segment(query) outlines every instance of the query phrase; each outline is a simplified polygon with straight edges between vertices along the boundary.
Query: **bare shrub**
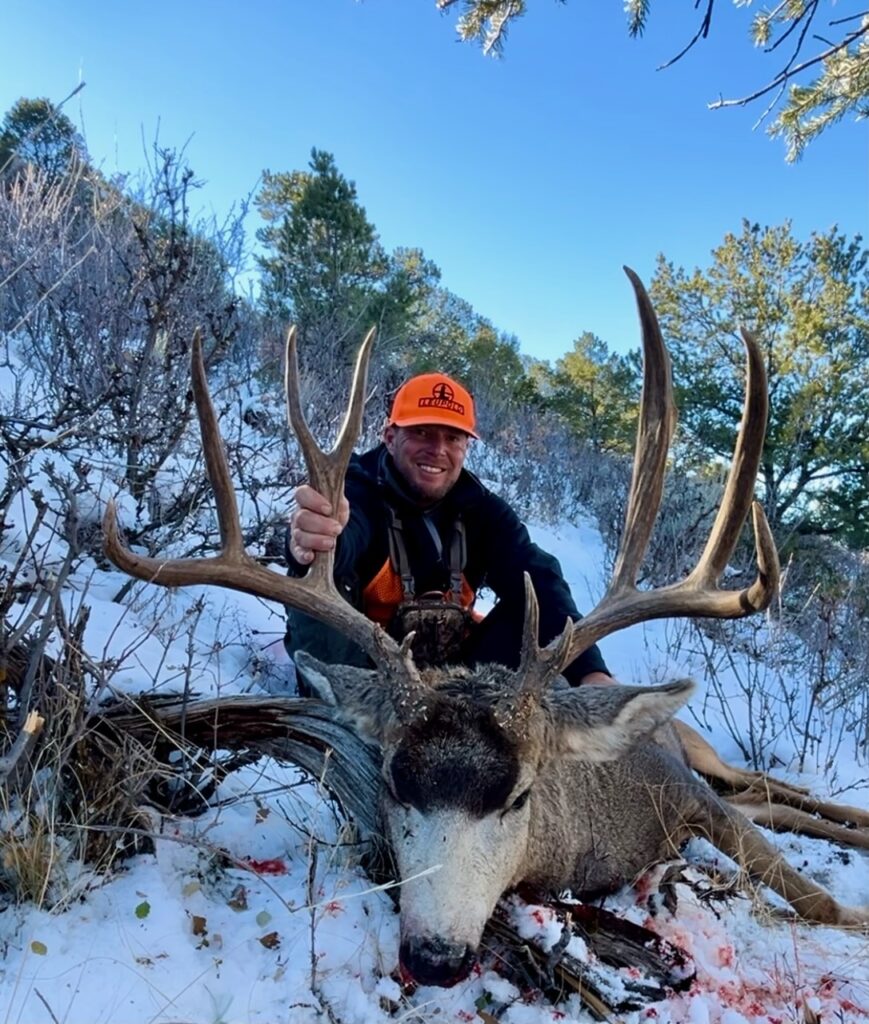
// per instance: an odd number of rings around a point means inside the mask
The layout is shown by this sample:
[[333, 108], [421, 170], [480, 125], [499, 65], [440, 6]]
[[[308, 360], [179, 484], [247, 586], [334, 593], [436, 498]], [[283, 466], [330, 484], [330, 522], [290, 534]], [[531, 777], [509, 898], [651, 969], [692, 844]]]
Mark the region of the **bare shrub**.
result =
[[626, 496], [629, 469], [616, 458], [604, 455], [570, 433], [561, 419], [529, 406], [512, 411], [496, 433], [471, 450], [468, 466], [498, 493], [512, 504], [523, 518], [533, 518], [549, 524], [576, 517], [603, 506], [603, 496], [623, 491]]
[[[722, 722], [744, 759], [755, 768], [766, 769], [782, 766], [798, 772], [815, 771], [824, 775], [834, 791], [839, 783], [836, 764], [843, 753], [863, 764], [869, 752], [869, 642], [865, 628], [869, 590], [869, 569], [864, 555], [850, 551], [827, 538], [811, 538], [791, 551], [786, 563], [781, 597], [772, 617], [734, 623], [703, 621], [668, 624], [666, 646], [702, 672], [706, 688], [698, 717], [702, 725]], [[730, 574], [749, 580], [750, 570], [733, 566]], [[749, 566], [750, 553], [746, 551], [740, 565]], [[841, 780], [843, 789], [854, 780]]]
[[30, 426], [30, 437], [19, 437], [18, 447], [26, 447], [37, 427], [50, 431], [64, 430], [68, 444], [88, 434], [99, 439], [103, 451], [121, 456], [125, 479], [137, 501], [173, 450], [190, 419], [187, 354], [194, 329], [203, 329], [210, 359], [219, 358], [236, 333], [244, 308], [230, 288], [235, 261], [240, 258], [240, 220], [221, 226], [191, 219], [189, 204], [197, 182], [176, 152], [154, 146], [154, 165], [134, 196], [79, 162], [69, 177], [48, 180], [37, 168], [27, 168], [0, 197], [0, 322], [9, 366], [12, 344], [31, 373], [16, 404], [20, 409], [26, 400], [27, 413], [7, 415], [9, 425]]

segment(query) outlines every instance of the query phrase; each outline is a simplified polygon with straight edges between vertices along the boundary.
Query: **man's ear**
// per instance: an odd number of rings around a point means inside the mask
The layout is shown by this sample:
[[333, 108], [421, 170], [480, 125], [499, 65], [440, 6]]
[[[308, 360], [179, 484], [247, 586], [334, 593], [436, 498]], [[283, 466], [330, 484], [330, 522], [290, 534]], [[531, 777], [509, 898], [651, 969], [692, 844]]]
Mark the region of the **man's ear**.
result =
[[386, 687], [375, 670], [353, 666], [327, 664], [302, 651], [296, 651], [293, 656], [297, 671], [303, 680], [324, 702], [337, 707], [344, 719], [361, 738], [369, 742], [380, 744], [388, 724], [394, 716], [394, 709]]
[[384, 422], [381, 436], [384, 443], [391, 454], [394, 443], [396, 427], [387, 421]]
[[597, 763], [617, 759], [638, 741], [650, 735], [655, 729], [669, 721], [677, 710], [689, 699], [695, 688], [692, 680], [675, 681], [660, 687], [608, 686], [585, 685], [567, 690], [552, 690], [543, 698], [543, 708], [548, 720], [553, 753], [570, 759]]

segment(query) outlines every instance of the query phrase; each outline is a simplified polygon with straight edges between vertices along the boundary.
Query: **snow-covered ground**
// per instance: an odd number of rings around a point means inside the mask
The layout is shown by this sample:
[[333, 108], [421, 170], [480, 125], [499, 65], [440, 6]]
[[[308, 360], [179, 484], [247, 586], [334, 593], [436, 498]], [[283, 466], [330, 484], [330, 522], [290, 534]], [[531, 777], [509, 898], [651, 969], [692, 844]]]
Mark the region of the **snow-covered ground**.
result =
[[[264, 761], [231, 775], [220, 787], [211, 812], [194, 819], [155, 819], [156, 853], [131, 858], [105, 878], [59, 858], [50, 908], [19, 905], [0, 911], [0, 1024], [169, 1024], [224, 1024], [332, 1021], [349, 1024], [390, 1021], [502, 1021], [513, 1024], [593, 1020], [575, 998], [556, 1004], [501, 977], [485, 954], [468, 980], [449, 990], [426, 988], [404, 993], [397, 984], [398, 920], [389, 897], [366, 880], [334, 806], [316, 785], [291, 767]], [[776, 1024], [780, 1022], [856, 1022], [869, 1019], [869, 940], [862, 936], [772, 919], [768, 913], [753, 913], [750, 899], [705, 900], [701, 885], [678, 884], [675, 916], [653, 896], [658, 870], [607, 901], [606, 907], [676, 943], [694, 959], [697, 974], [691, 989], [622, 1016], [625, 1022], [652, 1020], [677, 1024]], [[137, 585], [123, 607], [110, 601], [124, 580], [87, 562], [67, 587], [70, 610], [83, 601], [92, 607], [84, 645], [94, 658], [125, 657], [111, 683], [122, 688], [179, 690], [187, 677], [198, 693], [257, 692], [265, 675], [272, 686], [291, 672], [280, 642], [283, 624], [279, 611], [251, 597], [195, 588], [177, 594]], [[848, 904], [869, 904], [869, 858], [812, 839], [774, 837], [790, 861], [813, 876]], [[698, 670], [665, 651], [666, 623], [627, 630], [603, 644], [610, 667], [623, 682], [657, 681]], [[588, 608], [602, 589], [604, 555], [599, 537], [590, 527], [566, 525], [555, 531], [534, 527], [535, 538], [559, 557], [581, 608]], [[537, 936], [545, 948], [561, 935], [550, 909], [512, 902], [509, 910], [523, 935]], [[713, 855], [703, 842], [689, 845], [686, 878], [703, 880], [698, 865]], [[722, 728], [711, 737], [731, 757], [734, 743]], [[860, 766], [839, 764], [839, 778], [860, 779]], [[843, 799], [866, 807], [867, 790], [858, 788]], [[579, 938], [567, 951], [594, 964]], [[824, 794], [825, 778], [801, 779]]]

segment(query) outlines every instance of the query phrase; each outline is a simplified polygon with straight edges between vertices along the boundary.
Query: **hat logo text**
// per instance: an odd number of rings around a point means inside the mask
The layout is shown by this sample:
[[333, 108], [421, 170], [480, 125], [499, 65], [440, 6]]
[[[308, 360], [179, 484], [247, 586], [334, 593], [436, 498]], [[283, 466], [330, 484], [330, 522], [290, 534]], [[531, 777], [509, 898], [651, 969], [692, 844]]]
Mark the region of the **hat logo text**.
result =
[[419, 398], [418, 404], [419, 408], [433, 408], [446, 410], [464, 416], [465, 409], [464, 404], [454, 401], [454, 389], [444, 382], [438, 382], [432, 389], [432, 396]]

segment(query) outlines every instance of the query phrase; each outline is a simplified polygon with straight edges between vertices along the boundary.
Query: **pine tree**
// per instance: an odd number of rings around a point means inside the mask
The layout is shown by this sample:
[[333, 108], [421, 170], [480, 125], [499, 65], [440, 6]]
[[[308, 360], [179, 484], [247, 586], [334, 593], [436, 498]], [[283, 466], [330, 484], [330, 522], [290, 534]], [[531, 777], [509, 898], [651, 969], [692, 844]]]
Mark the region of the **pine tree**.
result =
[[22, 165], [34, 165], [51, 180], [66, 174], [74, 158], [86, 158], [84, 142], [67, 116], [47, 98], [32, 99], [20, 98], [6, 114], [0, 133], [0, 172], [6, 175]]
[[627, 453], [633, 449], [637, 406], [639, 399], [639, 376], [636, 356], [621, 356], [610, 352], [605, 342], [590, 332], [584, 332], [574, 341], [572, 350], [558, 360], [554, 370], [542, 370], [546, 379], [547, 404], [562, 417], [576, 436], [588, 441], [596, 450]]
[[262, 301], [268, 316], [282, 323], [295, 323], [300, 336], [300, 349], [305, 359], [315, 358], [320, 373], [338, 372], [351, 362], [363, 334], [374, 324], [379, 329], [377, 357], [381, 362], [409, 331], [420, 302], [439, 274], [436, 267], [417, 249], [400, 249], [390, 256], [379, 242], [377, 233], [358, 199], [355, 185], [339, 171], [332, 154], [314, 148], [308, 170], [285, 173], [264, 172], [264, 182], [256, 202], [266, 223], [256, 234], [266, 253], [258, 259], [262, 272]]
[[651, 292], [674, 363], [674, 378], [679, 406], [682, 449], [697, 464], [728, 459], [742, 401], [744, 359], [738, 326], [750, 328], [762, 348], [769, 380], [770, 416], [761, 472], [764, 506], [773, 526], [785, 525], [803, 532], [834, 533], [860, 547], [869, 546], [866, 476], [869, 470], [869, 259], [859, 236], [849, 240], [835, 228], [802, 241], [794, 238], [789, 224], [765, 228], [744, 221], [740, 235], [729, 234], [714, 252], [711, 267], [689, 273], [660, 257]]

